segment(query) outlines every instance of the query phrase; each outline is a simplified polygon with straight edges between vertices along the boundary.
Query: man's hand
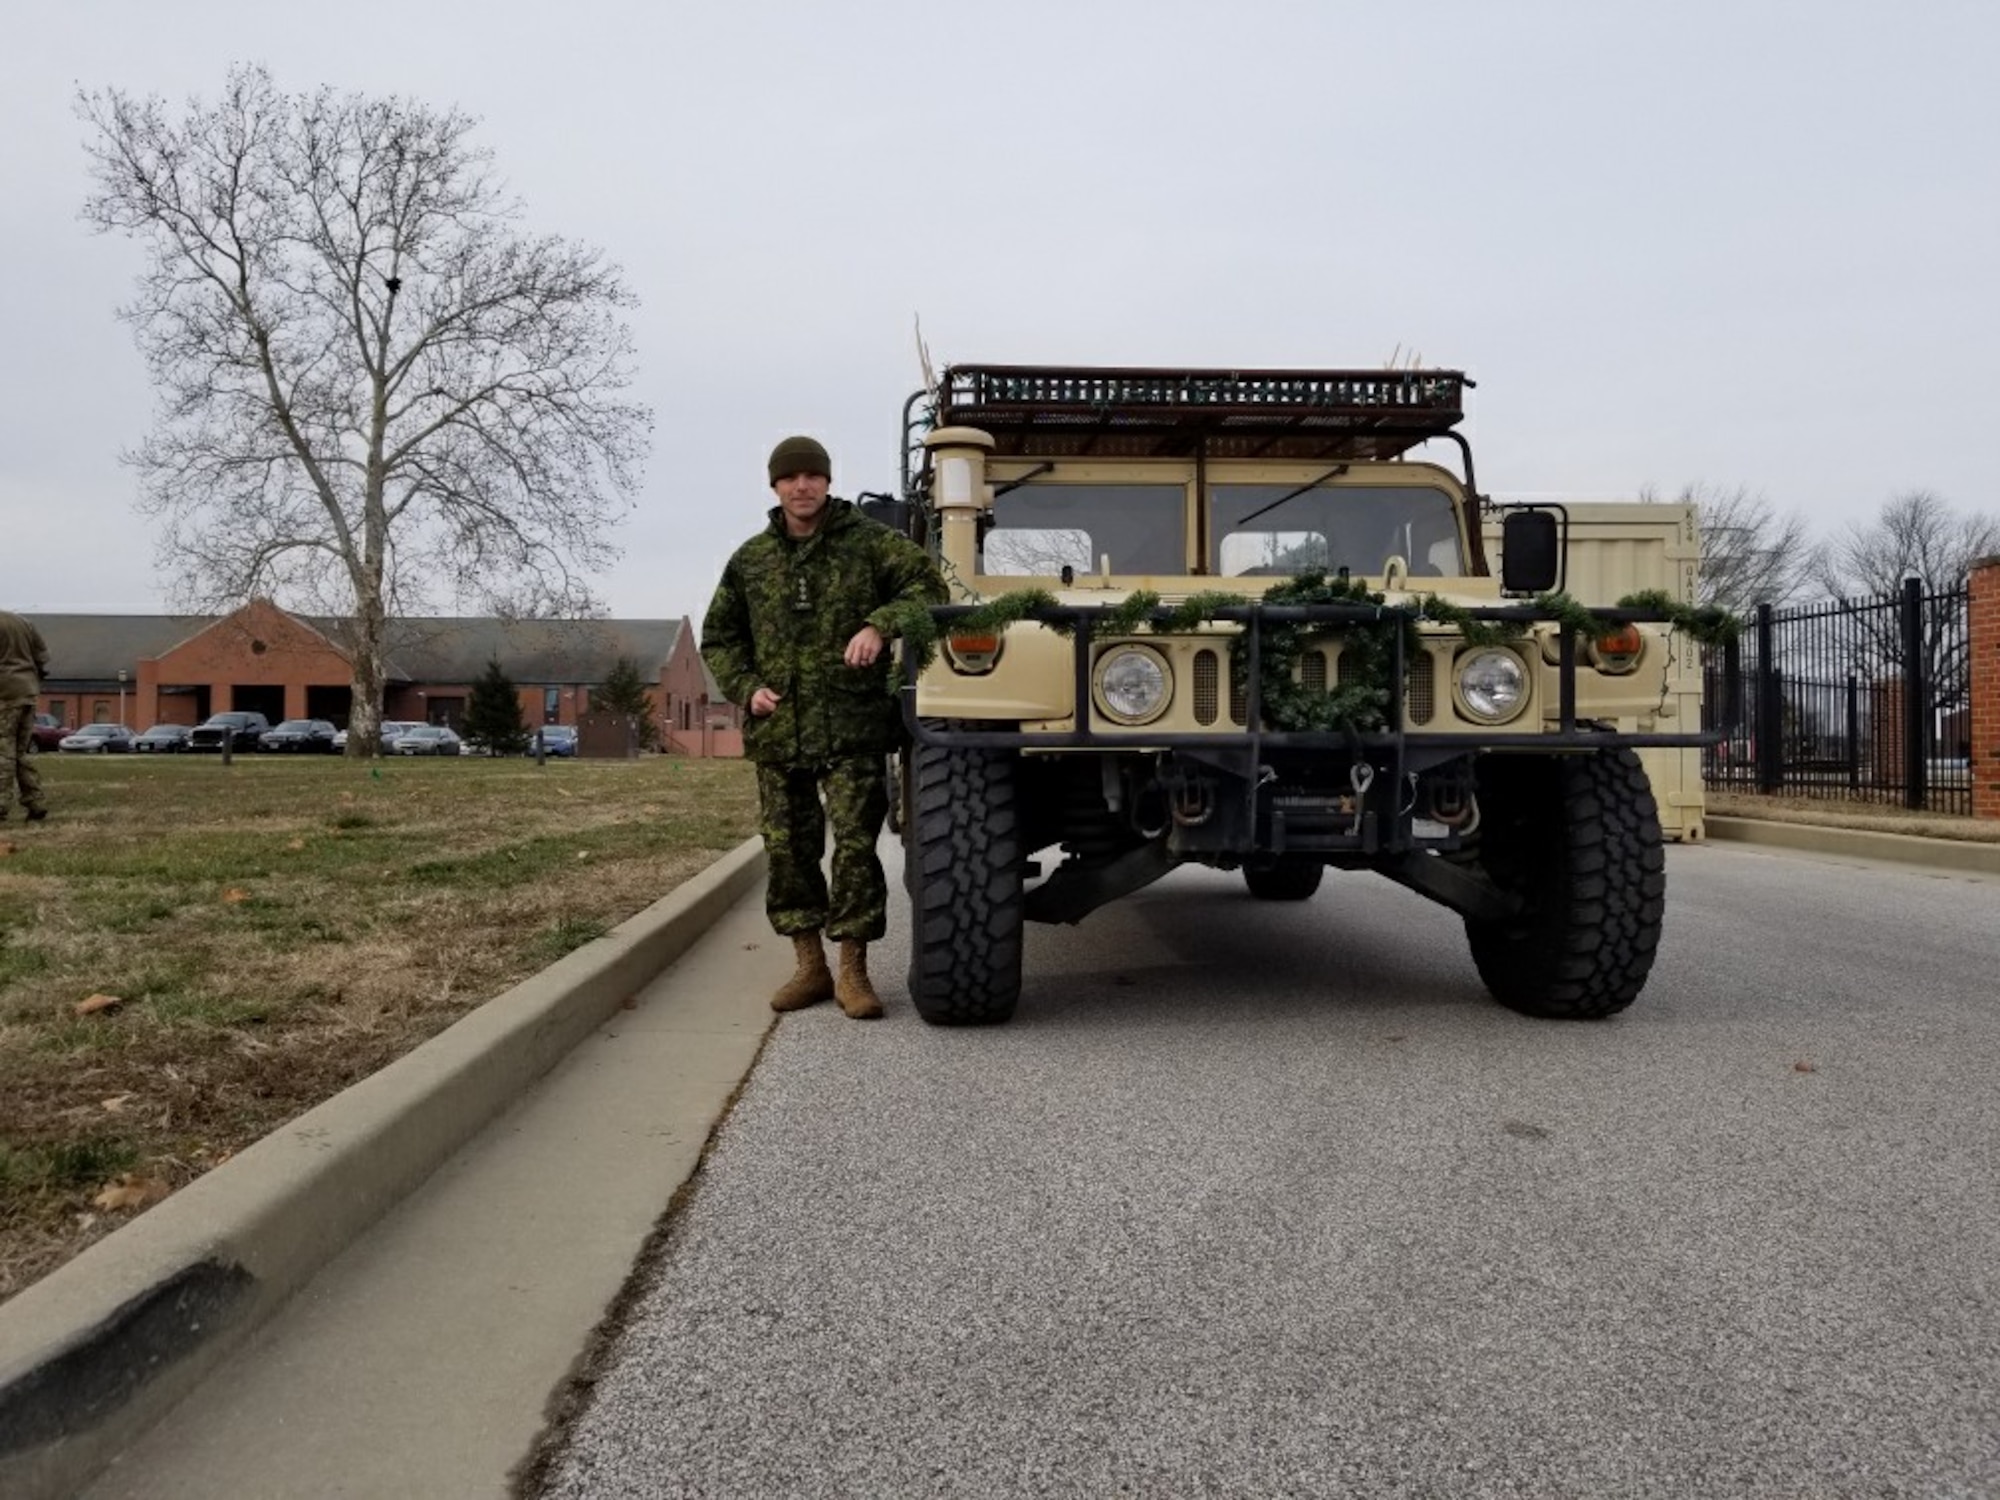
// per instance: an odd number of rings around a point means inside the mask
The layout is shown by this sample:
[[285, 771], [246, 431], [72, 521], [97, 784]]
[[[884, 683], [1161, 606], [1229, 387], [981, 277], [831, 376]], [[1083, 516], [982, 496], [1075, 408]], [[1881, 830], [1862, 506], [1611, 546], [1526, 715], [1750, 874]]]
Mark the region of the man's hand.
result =
[[766, 687], [760, 687], [753, 694], [749, 705], [751, 714], [756, 717], [767, 717], [774, 712], [780, 701], [780, 695]]
[[879, 657], [885, 646], [885, 639], [873, 625], [864, 625], [849, 642], [844, 653], [844, 662], [851, 667], [864, 667], [872, 665]]

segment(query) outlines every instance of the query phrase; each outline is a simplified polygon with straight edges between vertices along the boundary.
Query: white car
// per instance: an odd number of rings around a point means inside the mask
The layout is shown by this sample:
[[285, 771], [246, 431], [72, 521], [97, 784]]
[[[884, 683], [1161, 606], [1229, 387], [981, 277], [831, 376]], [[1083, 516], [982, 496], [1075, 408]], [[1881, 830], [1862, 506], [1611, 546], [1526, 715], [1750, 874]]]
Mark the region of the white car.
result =
[[[395, 742], [407, 729], [419, 727], [417, 721], [384, 721], [378, 727], [378, 739], [384, 753], [393, 751]], [[336, 732], [333, 742], [333, 748], [336, 753], [343, 753], [348, 742], [348, 729], [342, 728]]]
[[462, 741], [453, 730], [445, 726], [417, 725], [409, 728], [388, 748], [389, 753], [405, 755], [459, 756], [463, 750]]

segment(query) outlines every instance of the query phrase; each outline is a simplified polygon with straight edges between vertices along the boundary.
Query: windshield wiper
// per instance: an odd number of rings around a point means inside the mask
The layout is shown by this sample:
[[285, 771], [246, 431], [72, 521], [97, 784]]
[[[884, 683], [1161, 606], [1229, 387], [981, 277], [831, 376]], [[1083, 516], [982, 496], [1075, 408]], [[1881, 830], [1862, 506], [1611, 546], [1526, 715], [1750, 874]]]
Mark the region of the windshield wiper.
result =
[[1325, 473], [1256, 510], [1235, 520], [1231, 526], [1240, 527], [1285, 503], [1347, 472], [1351, 465], [1344, 462]]
[[1032, 468], [1025, 473], [993, 489], [992, 495], [995, 499], [1041, 475], [1052, 471], [1055, 466], [1052, 462], [1046, 462]]

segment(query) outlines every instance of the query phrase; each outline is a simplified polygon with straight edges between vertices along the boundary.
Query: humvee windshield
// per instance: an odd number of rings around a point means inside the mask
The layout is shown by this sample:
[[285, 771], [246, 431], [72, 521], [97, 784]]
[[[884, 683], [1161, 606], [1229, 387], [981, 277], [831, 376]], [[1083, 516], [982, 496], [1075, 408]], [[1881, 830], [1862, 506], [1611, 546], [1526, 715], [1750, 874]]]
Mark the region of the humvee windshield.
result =
[[[1356, 575], [1378, 575], [1390, 557], [1404, 558], [1412, 576], [1447, 576], [1465, 573], [1452, 498], [1440, 490], [1415, 486], [1359, 486], [1219, 483], [1209, 486], [1212, 499], [1210, 574], [1222, 576], [1285, 576], [1346, 568]], [[1095, 573], [1106, 559], [1115, 575], [1186, 575], [1184, 508], [1189, 488], [1182, 484], [1028, 482], [1005, 486], [996, 494], [978, 568], [986, 576], [1057, 577], [1066, 566], [1078, 574]]]
[[1457, 524], [1451, 499], [1440, 490], [1404, 486], [1374, 488], [1323, 486], [1298, 492], [1296, 486], [1273, 483], [1213, 485], [1210, 571], [1221, 576], [1285, 576], [1346, 568], [1355, 575], [1379, 575], [1390, 557], [1402, 557], [1412, 576], [1442, 576], [1463, 574]]
[[1057, 576], [1066, 565], [1080, 574], [1095, 572], [1105, 556], [1114, 574], [1186, 574], [1184, 505], [1187, 491], [1183, 484], [1026, 483], [995, 495], [992, 530], [986, 535], [979, 570], [988, 576]]

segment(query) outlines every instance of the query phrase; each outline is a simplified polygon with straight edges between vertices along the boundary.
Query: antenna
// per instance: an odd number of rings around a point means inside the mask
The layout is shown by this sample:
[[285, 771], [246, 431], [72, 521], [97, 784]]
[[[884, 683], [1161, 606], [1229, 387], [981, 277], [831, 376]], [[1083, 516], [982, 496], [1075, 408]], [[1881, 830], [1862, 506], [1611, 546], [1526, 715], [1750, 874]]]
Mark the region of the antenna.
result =
[[927, 344], [922, 334], [920, 314], [913, 314], [913, 323], [918, 357], [922, 374], [925, 390], [934, 397], [938, 389], [938, 381]]

